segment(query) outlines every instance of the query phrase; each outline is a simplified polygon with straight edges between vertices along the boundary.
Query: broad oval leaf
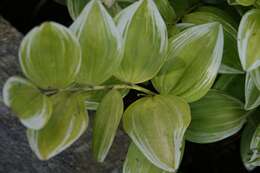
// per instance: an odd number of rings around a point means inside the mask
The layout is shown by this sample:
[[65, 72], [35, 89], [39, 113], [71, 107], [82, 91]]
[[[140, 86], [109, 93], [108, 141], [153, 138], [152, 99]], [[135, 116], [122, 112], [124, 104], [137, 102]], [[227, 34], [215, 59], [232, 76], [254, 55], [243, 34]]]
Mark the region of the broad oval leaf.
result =
[[232, 17], [231, 17], [224, 11], [214, 7], [210, 7], [206, 6], [205, 7], [201, 7], [194, 12], [189, 14], [185, 15], [182, 20], [184, 22], [198, 24], [200, 24], [212, 22], [218, 22], [222, 24], [223, 25], [224, 33], [224, 49], [222, 62], [221, 66], [219, 70], [220, 73], [243, 73], [243, 70], [240, 63], [237, 47], [237, 29], [236, 31], [237, 26], [236, 21], [234, 21]]
[[253, 79], [252, 78], [249, 72], [246, 76], [245, 89], [245, 108], [246, 110], [250, 110], [254, 109], [260, 105], [260, 91], [256, 86]]
[[250, 71], [255, 69], [260, 66], [260, 50], [258, 46], [260, 42], [260, 29], [259, 31], [260, 23], [260, 10], [258, 9], [253, 9], [248, 12], [242, 17], [239, 28], [238, 35], [238, 48], [240, 59], [242, 66], [245, 71]]
[[124, 107], [122, 97], [118, 90], [110, 90], [105, 96], [98, 107], [96, 114], [94, 118], [93, 135], [93, 145], [92, 143], [94, 157], [97, 161], [102, 162], [104, 161], [112, 144], [122, 116]]
[[222, 60], [223, 44], [223, 30], [221, 25], [217, 23], [210, 23], [192, 27], [185, 30], [173, 38], [170, 42], [170, 47], [168, 53], [166, 62], [157, 75], [152, 81], [156, 89], [161, 93], [165, 94], [169, 93], [180, 96], [184, 98], [189, 102], [192, 102], [197, 100], [204, 96], [212, 86], [215, 79]]
[[149, 80], [154, 77], [161, 67], [165, 61], [165, 55], [167, 48], [168, 42], [167, 33], [167, 29], [165, 24], [153, 0], [141, 0], [134, 3], [119, 13], [117, 17], [116, 16], [119, 31], [123, 36], [125, 49], [122, 63], [117, 73], [116, 72], [116, 77], [123, 81], [134, 83], [141, 83]]
[[227, 0], [230, 5], [236, 5], [249, 6], [254, 5], [254, 4], [256, 0]]
[[134, 143], [131, 143], [130, 148], [129, 146], [128, 152], [126, 158], [124, 162], [123, 171], [123, 173], [170, 173], [157, 167], [150, 162], [135, 145]]
[[242, 160], [245, 166], [248, 170], [253, 170], [256, 166], [260, 166], [260, 137], [259, 139], [260, 133], [260, 121], [259, 110], [255, 111], [256, 112], [251, 113], [249, 117], [246, 125], [242, 133], [241, 141], [240, 146], [240, 152]]
[[192, 121], [187, 131], [186, 135], [186, 139], [193, 142], [198, 143], [211, 143], [222, 140], [238, 132], [242, 127], [246, 120], [247, 114], [245, 110], [244, 111], [244, 106], [242, 102], [220, 91], [214, 90], [210, 90], [207, 95], [200, 100], [191, 104]]
[[39, 159], [43, 160], [47, 160], [58, 154], [67, 148], [81, 136], [86, 129], [88, 124], [88, 116], [85, 108], [84, 101], [78, 94], [60, 93], [59, 95], [54, 95], [52, 99], [54, 104], [52, 116], [47, 124], [44, 128], [40, 130], [36, 130], [28, 129], [27, 132], [27, 136], [30, 146]]
[[70, 15], [73, 20], [77, 20], [76, 19], [80, 14], [86, 5], [90, 0], [66, 0], [68, 10]]
[[184, 134], [190, 122], [190, 112], [189, 105], [183, 100], [176, 96], [172, 96], [156, 95], [157, 96], [141, 98], [128, 107], [123, 116], [123, 122], [124, 128], [127, 133], [135, 144], [148, 160], [161, 169], [166, 171], [173, 172], [177, 170], [181, 161], [182, 153], [181, 151], [183, 146]]
[[72, 24], [71, 29], [76, 35], [79, 40], [82, 50], [82, 64], [79, 73], [77, 77], [77, 82], [81, 84], [98, 85], [109, 79], [118, 68], [120, 64], [122, 59], [122, 55], [123, 47], [121, 35], [120, 35], [112, 18], [108, 13], [102, 4], [99, 0], [93, 0], [89, 2], [75, 22]]
[[79, 70], [81, 62], [81, 51], [80, 46], [74, 35], [67, 29], [63, 26], [59, 24], [52, 22], [45, 22], [28, 33], [22, 42], [19, 52], [19, 58], [22, 69], [25, 75], [35, 84], [39, 87], [45, 89], [58, 89], [66, 87], [74, 81], [77, 74]]
[[28, 128], [35, 129], [40, 129], [44, 127], [48, 121], [51, 116], [52, 110], [52, 105], [51, 101], [48, 97], [41, 93], [42, 92], [33, 85], [33, 84], [26, 80], [22, 78], [18, 77], [12, 77], [8, 79], [3, 88], [3, 100], [5, 104], [13, 110], [21, 121], [23, 125], [24, 125]]

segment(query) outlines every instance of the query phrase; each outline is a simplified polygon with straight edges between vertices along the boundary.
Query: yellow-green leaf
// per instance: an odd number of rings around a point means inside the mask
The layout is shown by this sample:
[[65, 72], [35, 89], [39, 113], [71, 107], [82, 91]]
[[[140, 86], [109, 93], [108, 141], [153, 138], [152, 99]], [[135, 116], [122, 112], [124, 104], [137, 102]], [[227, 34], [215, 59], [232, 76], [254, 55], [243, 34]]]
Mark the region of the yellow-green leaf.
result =
[[260, 39], [260, 28], [259, 30], [260, 24], [260, 10], [258, 9], [253, 9], [248, 12], [242, 17], [239, 28], [238, 35], [238, 48], [240, 59], [242, 66], [245, 71], [250, 71], [255, 69], [260, 66], [260, 51], [259, 47]]
[[124, 107], [122, 97], [118, 90], [112, 90], [111, 91], [107, 93], [103, 99], [98, 107], [96, 114], [94, 118], [93, 135], [93, 152], [94, 156], [97, 161], [102, 162], [104, 161], [112, 144], [123, 113], [123, 109]]
[[22, 42], [19, 52], [20, 63], [23, 71], [26, 76], [35, 84], [39, 87], [45, 89], [58, 89], [66, 87], [74, 81], [77, 74], [79, 70], [81, 62], [81, 51], [80, 46], [78, 42], [75, 37], [68, 29], [61, 25], [53, 22], [45, 22], [28, 33]]
[[76, 35], [79, 40], [82, 50], [82, 64], [79, 73], [77, 77], [77, 82], [81, 84], [98, 85], [104, 82], [111, 77], [118, 68], [120, 64], [122, 59], [122, 55], [123, 47], [121, 35], [120, 35], [112, 18], [108, 13], [102, 4], [99, 0], [93, 0], [89, 2], [75, 22], [72, 24], [71, 29]]
[[123, 36], [125, 49], [122, 63], [116, 75], [120, 80], [133, 83], [141, 83], [149, 80], [154, 77], [161, 67], [165, 61], [165, 55], [167, 48], [168, 43], [167, 34], [167, 29], [165, 24], [153, 0], [141, 0], [134, 3], [125, 9], [120, 12], [116, 18], [119, 31]]
[[246, 110], [250, 110], [255, 108], [259, 106], [260, 104], [260, 91], [256, 86], [253, 79], [252, 78], [249, 72], [246, 76], [245, 89], [245, 108]]
[[27, 135], [29, 143], [32, 149], [38, 157], [39, 159], [43, 160], [47, 160], [63, 151], [79, 138], [86, 129], [88, 124], [88, 116], [85, 107], [84, 100], [77, 94], [61, 93], [52, 97], [54, 105], [52, 116], [47, 124], [44, 128], [40, 130], [36, 130], [28, 129], [27, 131]]
[[177, 17], [173, 8], [169, 2], [168, 0], [154, 0], [154, 1], [158, 8], [160, 13], [164, 19], [164, 20], [166, 23], [167, 24], [174, 24]]
[[190, 112], [189, 105], [185, 101], [178, 97], [169, 95], [168, 96], [162, 95], [155, 95], [157, 96], [141, 98], [128, 107], [123, 116], [123, 120], [124, 128], [127, 133], [138, 148], [144, 155], [148, 160], [161, 169], [166, 171], [173, 172], [177, 170], [179, 166], [182, 157], [182, 153], [181, 151], [183, 146], [184, 134], [189, 125], [190, 121]]
[[254, 5], [254, 4], [256, 0], [227, 0], [230, 5], [236, 5], [249, 6]]
[[238, 132], [242, 127], [246, 120], [247, 114], [245, 110], [243, 109], [244, 107], [243, 103], [237, 99], [230, 96], [220, 91], [214, 90], [210, 90], [207, 95], [200, 100], [191, 104], [192, 121], [187, 131], [186, 135], [186, 139], [193, 142], [198, 143], [210, 143], [222, 140]]
[[26, 80], [22, 78], [18, 77], [12, 77], [8, 79], [8, 80], [5, 84], [3, 90], [3, 99], [5, 104], [13, 110], [21, 121], [23, 125], [24, 125], [28, 128], [36, 129], [40, 129], [43, 128], [48, 121], [51, 115], [52, 111], [52, 106], [50, 98], [42, 94], [40, 90], [36, 88], [33, 84]]
[[73, 20], [77, 20], [76, 19], [80, 14], [86, 5], [90, 0], [66, 0], [67, 6], [69, 13]]
[[184, 98], [189, 102], [192, 102], [197, 100], [204, 96], [212, 86], [215, 79], [222, 60], [223, 44], [223, 31], [222, 26], [218, 23], [210, 23], [208, 24], [198, 25], [185, 30], [176, 36], [171, 40], [166, 62], [157, 75], [152, 81], [156, 89], [161, 93], [165, 94], [169, 93], [180, 96]]

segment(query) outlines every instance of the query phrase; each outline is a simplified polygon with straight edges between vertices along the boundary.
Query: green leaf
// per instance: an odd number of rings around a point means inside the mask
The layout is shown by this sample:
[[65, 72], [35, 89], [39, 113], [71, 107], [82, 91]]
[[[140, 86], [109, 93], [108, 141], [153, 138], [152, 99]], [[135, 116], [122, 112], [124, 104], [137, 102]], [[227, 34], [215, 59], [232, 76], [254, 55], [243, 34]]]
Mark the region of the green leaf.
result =
[[246, 110], [250, 110], [255, 108], [259, 106], [260, 104], [260, 92], [258, 88], [256, 86], [250, 74], [249, 73], [246, 75], [245, 92], [245, 108]]
[[24, 125], [28, 128], [36, 129], [40, 129], [44, 127], [48, 121], [51, 115], [52, 111], [52, 104], [50, 99], [46, 96], [41, 93], [41, 91], [36, 88], [33, 84], [26, 80], [22, 78], [18, 77], [12, 77], [8, 79], [3, 88], [3, 100], [5, 104], [13, 110], [21, 121], [23, 125]]
[[76, 19], [80, 14], [86, 5], [90, 0], [66, 0], [67, 6], [69, 13], [73, 20], [77, 20]]
[[166, 62], [157, 75], [152, 81], [156, 89], [161, 93], [165, 94], [169, 93], [180, 96], [184, 98], [189, 102], [192, 102], [197, 100], [204, 96], [212, 86], [215, 79], [222, 60], [223, 44], [223, 30], [221, 25], [217, 23], [210, 23], [196, 26], [185, 30], [173, 38], [170, 42], [170, 47], [168, 53]]
[[77, 78], [77, 82], [81, 84], [98, 85], [104, 82], [111, 77], [118, 68], [122, 59], [122, 54], [123, 48], [121, 35], [119, 33], [112, 18], [108, 13], [102, 4], [99, 0], [92, 0], [84, 9], [82, 13], [72, 25], [71, 29], [76, 35], [79, 40], [82, 50], [82, 64]]
[[168, 0], [154, 0], [155, 4], [156, 4], [158, 9], [159, 9], [160, 13], [164, 19], [164, 20], [166, 23], [167, 24], [174, 24], [177, 17], [173, 8], [170, 4]]
[[179, 18], [185, 15], [185, 14], [196, 6], [197, 6], [197, 4], [201, 1], [199, 0], [171, 0], [170, 2], [176, 13]]
[[165, 55], [167, 48], [168, 42], [167, 33], [167, 29], [165, 24], [153, 0], [141, 0], [134, 3], [125, 9], [120, 12], [116, 18], [119, 30], [123, 36], [124, 40], [124, 44], [125, 48], [123, 60], [119, 69], [117, 73], [116, 72], [116, 77], [123, 81], [134, 83], [141, 83], [149, 80], [154, 77], [161, 67], [165, 61]]
[[256, 0], [227, 0], [230, 5], [236, 5], [249, 6], [254, 5], [254, 4]]
[[123, 173], [169, 173], [159, 168], [154, 165], [148, 160], [146, 158], [142, 153], [135, 145], [134, 143], [131, 143], [130, 147], [129, 147], [125, 162], [124, 163], [123, 169]]
[[255, 85], [258, 89], [259, 91], [260, 89], [260, 67], [257, 68], [249, 72], [251, 77], [253, 80], [255, 84]]
[[157, 96], [141, 98], [128, 107], [123, 116], [123, 122], [124, 128], [127, 133], [141, 152], [143, 153], [148, 160], [161, 169], [166, 171], [173, 172], [177, 170], [179, 166], [182, 156], [182, 152], [181, 152], [183, 145], [184, 134], [190, 122], [190, 112], [189, 105], [183, 100], [176, 96], [172, 96], [156, 95]]
[[259, 110], [258, 110], [255, 112], [251, 113], [251, 114], [248, 119], [248, 121], [242, 133], [241, 141], [240, 146], [240, 152], [242, 159], [243, 162], [245, 166], [248, 170], [253, 170], [256, 166], [260, 166], [260, 137], [259, 139], [260, 133], [260, 121]]
[[254, 9], [255, 10], [251, 10], [244, 15], [240, 23], [238, 34], [238, 48], [240, 59], [242, 66], [245, 71], [251, 71], [255, 69], [260, 66], [260, 50], [258, 46], [260, 41], [260, 29], [259, 31], [260, 23], [260, 10]]
[[46, 22], [39, 26], [35, 28], [27, 34], [21, 44], [19, 52], [20, 63], [23, 71], [27, 78], [28, 78], [35, 84], [39, 87], [45, 89], [56, 89], [65, 88], [74, 81], [77, 74], [79, 70], [81, 62], [81, 51], [80, 46], [78, 42], [75, 37], [68, 29], [61, 25], [53, 22]]
[[38, 157], [39, 159], [43, 160], [47, 160], [58, 154], [67, 148], [79, 138], [83, 133], [86, 129], [88, 124], [88, 118], [83, 99], [77, 94], [72, 95], [68, 93], [61, 93], [57, 95], [54, 95], [52, 99], [54, 104], [52, 116], [47, 124], [44, 128], [40, 130], [36, 130], [28, 129], [27, 132], [27, 137], [30, 145], [32, 149]]
[[185, 15], [182, 21], [187, 23], [202, 24], [212, 22], [218, 22], [222, 24], [225, 32], [224, 33], [224, 48], [222, 64], [219, 71], [221, 73], [243, 73], [243, 71], [240, 62], [237, 47], [237, 29], [236, 31], [237, 26], [236, 21], [235, 21], [224, 11], [214, 7], [203, 6], [205, 7], [201, 7], [194, 12], [189, 14]]
[[186, 139], [192, 142], [199, 143], [211, 143], [222, 140], [238, 132], [242, 127], [246, 120], [247, 114], [243, 108], [244, 106], [242, 102], [220, 91], [214, 90], [210, 90], [207, 95], [200, 100], [191, 104], [191, 108], [192, 120], [191, 124], [188, 129], [186, 135]]
[[99, 106], [98, 107], [96, 114], [94, 118], [93, 137], [93, 152], [94, 156], [97, 161], [102, 162], [104, 161], [112, 144], [122, 116], [124, 107], [122, 97], [120, 93], [116, 90], [111, 90], [111, 91], [106, 94], [106, 95], [102, 100]]

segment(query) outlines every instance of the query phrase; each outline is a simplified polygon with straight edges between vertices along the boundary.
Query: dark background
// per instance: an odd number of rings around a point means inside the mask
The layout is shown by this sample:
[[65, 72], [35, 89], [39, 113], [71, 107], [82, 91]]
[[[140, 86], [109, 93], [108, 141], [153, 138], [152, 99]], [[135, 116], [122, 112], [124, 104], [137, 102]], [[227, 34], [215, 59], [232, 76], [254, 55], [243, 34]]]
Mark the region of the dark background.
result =
[[[241, 161], [239, 149], [240, 133], [227, 139], [216, 143], [204, 145], [187, 142], [184, 156], [180, 170], [181, 173], [247, 173]], [[52, 0], [0, 0], [0, 14], [7, 20], [19, 31], [25, 35], [30, 29], [44, 21], [49, 21], [49, 20], [58, 22], [68, 26], [70, 25], [72, 21], [67, 11], [66, 7]], [[255, 169], [252, 173], [260, 173], [260, 169]], [[133, 98], [134, 92], [131, 96], [125, 99], [131, 99], [132, 96]], [[4, 165], [0, 165], [0, 167]]]

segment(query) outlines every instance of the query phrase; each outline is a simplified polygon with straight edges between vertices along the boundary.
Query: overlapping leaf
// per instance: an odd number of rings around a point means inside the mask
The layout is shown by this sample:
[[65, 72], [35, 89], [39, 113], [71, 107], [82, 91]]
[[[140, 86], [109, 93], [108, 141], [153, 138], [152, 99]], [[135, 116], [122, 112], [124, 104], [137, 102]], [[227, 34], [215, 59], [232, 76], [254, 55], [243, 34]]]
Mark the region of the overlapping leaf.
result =
[[217, 23], [210, 23], [193, 27], [185, 30], [179, 34], [170, 41], [170, 47], [167, 56], [167, 61], [153, 80], [153, 83], [156, 89], [161, 93], [171, 93], [183, 97], [190, 102], [198, 100], [206, 94], [213, 84], [222, 60], [223, 44], [223, 30], [221, 25]]
[[246, 110], [250, 110], [255, 108], [259, 106], [260, 104], [260, 92], [258, 88], [256, 86], [250, 74], [249, 73], [246, 75], [245, 92], [245, 108]]
[[24, 125], [29, 128], [35, 129], [39, 129], [43, 128], [48, 121], [51, 115], [52, 111], [52, 107], [51, 100], [46, 96], [42, 94], [40, 90], [39, 90], [32, 84], [28, 81], [22, 78], [18, 77], [12, 77], [8, 79], [8, 80], [5, 84], [3, 90], [3, 97], [4, 103], [12, 109], [20, 119], [23, 124]]
[[122, 58], [122, 54], [123, 48], [121, 35], [119, 33], [112, 18], [108, 13], [100, 1], [94, 0], [88, 3], [81, 14], [73, 24], [72, 23], [71, 29], [76, 35], [79, 40], [82, 50], [82, 64], [77, 78], [77, 82], [81, 84], [98, 85], [109, 79], [118, 68], [121, 62]]
[[240, 59], [242, 66], [245, 71], [251, 71], [255, 69], [260, 66], [260, 50], [258, 46], [260, 42], [260, 10], [254, 9], [255, 10], [251, 10], [244, 15], [240, 23], [238, 34], [238, 48]]
[[88, 124], [88, 118], [83, 99], [77, 94], [61, 93], [52, 97], [54, 105], [53, 108], [53, 112], [49, 121], [45, 127], [41, 130], [37, 130], [27, 129], [27, 135], [30, 145], [32, 149], [38, 157], [38, 158], [42, 160], [46, 160], [58, 154], [70, 146], [73, 142], [79, 138], [86, 129]]
[[26, 76], [35, 84], [39, 87], [45, 89], [50, 89], [65, 88], [74, 81], [77, 74], [79, 70], [81, 62], [81, 51], [80, 46], [74, 35], [67, 29], [63, 26], [59, 24], [52, 22], [46, 22], [40, 26], [35, 28], [27, 34], [21, 44], [19, 52], [20, 63], [23, 71]]
[[67, 5], [69, 13], [73, 20], [77, 20], [76, 19], [80, 14], [86, 5], [90, 0], [66, 0]]
[[181, 160], [184, 134], [190, 122], [190, 110], [188, 104], [184, 101], [178, 97], [172, 96], [157, 95], [152, 97], [147, 97], [140, 99], [129, 106], [124, 114], [123, 118], [124, 128], [125, 130], [138, 148], [144, 155], [147, 159], [159, 168], [169, 172], [173, 172], [177, 170], [179, 166]]
[[150, 79], [155, 76], [158, 71], [165, 61], [165, 55], [167, 48], [168, 41], [167, 38], [167, 31], [166, 26], [153, 0], [141, 0], [134, 3], [122, 11], [116, 18], [118, 26], [119, 32], [123, 35], [125, 50], [122, 63], [116, 75], [120, 79], [127, 82], [135, 83], [139, 83], [144, 82]]
[[160, 13], [164, 19], [164, 20], [166, 23], [167, 24], [174, 24], [177, 17], [173, 8], [170, 4], [168, 0], [154, 0], [154, 1], [156, 4], [160, 12]]
[[256, 0], [227, 0], [230, 5], [236, 5], [249, 6], [254, 5], [254, 4]]
[[187, 131], [186, 135], [186, 139], [193, 142], [200, 143], [210, 143], [222, 140], [238, 132], [242, 127], [246, 120], [247, 114], [244, 110], [244, 106], [242, 102], [220, 91], [214, 90], [210, 90], [207, 95], [200, 100], [191, 104], [192, 121]]
[[122, 97], [120, 93], [116, 90], [110, 90], [112, 91], [108, 92], [99, 105], [94, 119], [93, 136], [93, 154], [97, 161], [102, 162], [104, 161], [113, 141], [123, 113], [123, 109], [124, 107]]

